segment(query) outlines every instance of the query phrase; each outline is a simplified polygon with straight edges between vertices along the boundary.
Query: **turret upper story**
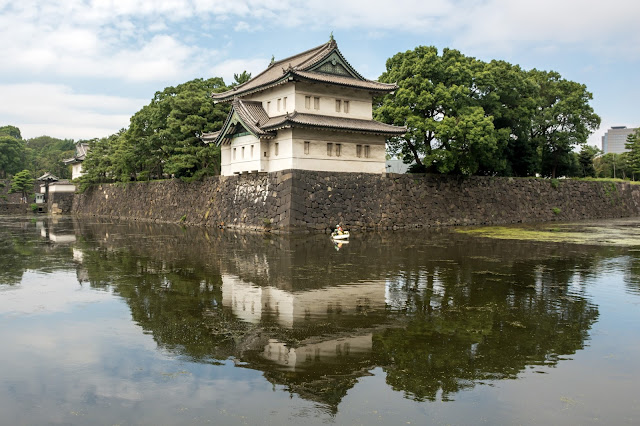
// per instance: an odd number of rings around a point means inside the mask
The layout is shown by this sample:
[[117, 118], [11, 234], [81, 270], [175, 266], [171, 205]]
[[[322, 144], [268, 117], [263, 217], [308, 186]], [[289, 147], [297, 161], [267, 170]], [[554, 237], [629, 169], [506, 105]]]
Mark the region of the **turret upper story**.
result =
[[296, 113], [351, 119], [372, 120], [372, 96], [391, 92], [398, 87], [394, 84], [382, 83], [365, 79], [350, 65], [339, 51], [335, 40], [331, 39], [328, 43], [279, 61], [272, 62], [267, 69], [250, 80], [226, 92], [213, 94], [212, 98], [217, 102], [229, 102], [235, 99], [260, 102], [269, 118]]

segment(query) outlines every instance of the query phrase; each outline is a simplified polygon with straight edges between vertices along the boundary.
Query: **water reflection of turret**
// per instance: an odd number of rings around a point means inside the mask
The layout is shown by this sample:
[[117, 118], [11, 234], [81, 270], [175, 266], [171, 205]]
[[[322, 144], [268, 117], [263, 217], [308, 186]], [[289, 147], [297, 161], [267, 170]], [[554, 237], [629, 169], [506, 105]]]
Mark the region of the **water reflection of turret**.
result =
[[[283, 290], [274, 286], [259, 286], [245, 281], [234, 275], [222, 273], [222, 282], [223, 304], [230, 309], [236, 316], [244, 321], [255, 323], [274, 321], [280, 326], [289, 328], [320, 321], [353, 321], [355, 317], [370, 314], [375, 311], [384, 311], [386, 306], [385, 301], [385, 282], [381, 281], [364, 283], [360, 282], [329, 287], [308, 289], [303, 291], [293, 291]], [[285, 287], [295, 287], [293, 283]]]
[[376, 366], [384, 368], [389, 385], [414, 399], [452, 398], [457, 391], [486, 380], [514, 377], [528, 366], [550, 365], [582, 348], [598, 312], [586, 293], [589, 281], [603, 270], [608, 258], [619, 255], [619, 249], [561, 244], [502, 241], [474, 238], [447, 231], [359, 236], [337, 253], [324, 235], [307, 237], [236, 234], [223, 231], [154, 226], [149, 224], [107, 225], [86, 222], [83, 239], [98, 245], [83, 255], [92, 285], [109, 285], [129, 303], [134, 320], [151, 333], [161, 347], [198, 361], [234, 357], [240, 366], [260, 370], [268, 380], [304, 397], [325, 404], [334, 411], [341, 399], [360, 377]]

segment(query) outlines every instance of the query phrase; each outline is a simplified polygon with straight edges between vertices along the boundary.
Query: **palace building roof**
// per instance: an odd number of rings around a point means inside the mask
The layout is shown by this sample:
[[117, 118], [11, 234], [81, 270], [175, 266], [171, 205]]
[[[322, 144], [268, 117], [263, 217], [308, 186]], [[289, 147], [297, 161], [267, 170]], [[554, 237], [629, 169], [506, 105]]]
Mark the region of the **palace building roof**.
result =
[[277, 61], [272, 62], [267, 69], [248, 81], [225, 92], [211, 94], [212, 98], [218, 102], [230, 101], [236, 97], [244, 96], [292, 81], [307, 81], [331, 84], [382, 93], [391, 92], [397, 89], [397, 85], [379, 82], [366, 79], [352, 67], [340, 52], [335, 41], [332, 38], [329, 42], [293, 56]]
[[76, 146], [76, 152], [73, 158], [65, 159], [62, 160], [65, 165], [79, 163], [85, 160], [87, 153], [89, 149], [89, 144], [85, 143], [78, 143]]

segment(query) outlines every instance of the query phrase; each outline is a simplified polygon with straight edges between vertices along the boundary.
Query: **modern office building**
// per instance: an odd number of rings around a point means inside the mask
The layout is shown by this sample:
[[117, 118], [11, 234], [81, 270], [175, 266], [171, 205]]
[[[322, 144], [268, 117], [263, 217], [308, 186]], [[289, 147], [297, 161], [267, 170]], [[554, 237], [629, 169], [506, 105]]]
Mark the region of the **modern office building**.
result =
[[628, 135], [632, 134], [638, 129], [634, 128], [628, 128], [625, 126], [614, 126], [606, 132], [602, 138], [602, 149], [605, 154], [610, 153], [614, 153], [619, 154], [627, 151], [625, 145]]

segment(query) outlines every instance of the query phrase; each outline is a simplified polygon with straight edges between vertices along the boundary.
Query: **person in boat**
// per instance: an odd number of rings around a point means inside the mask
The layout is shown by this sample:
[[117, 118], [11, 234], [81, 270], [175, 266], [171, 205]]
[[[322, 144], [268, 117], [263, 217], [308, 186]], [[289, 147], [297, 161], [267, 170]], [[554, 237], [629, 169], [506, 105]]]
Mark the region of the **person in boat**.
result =
[[338, 224], [337, 226], [336, 224], [335, 234], [339, 235], [343, 235], [344, 232], [340, 224]]

